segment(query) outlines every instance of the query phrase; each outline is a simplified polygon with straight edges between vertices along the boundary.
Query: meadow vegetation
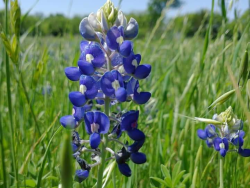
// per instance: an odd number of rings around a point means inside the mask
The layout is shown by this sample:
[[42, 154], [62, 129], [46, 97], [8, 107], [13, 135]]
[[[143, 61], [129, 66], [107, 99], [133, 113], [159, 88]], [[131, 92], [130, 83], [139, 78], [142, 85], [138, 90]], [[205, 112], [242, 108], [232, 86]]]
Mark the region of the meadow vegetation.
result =
[[[239, 89], [237, 82], [239, 76], [241, 60], [248, 47], [250, 36], [249, 22], [250, 18], [249, 11], [234, 21], [226, 21], [225, 17], [220, 13], [215, 14], [202, 12], [169, 20], [166, 24], [163, 20], [159, 26], [149, 30], [145, 23], [143, 15], [137, 15], [137, 21], [142, 29], [138, 39], [134, 41], [135, 51], [142, 54], [142, 63], [146, 63], [152, 66], [151, 76], [141, 82], [142, 90], [148, 90], [153, 94], [147, 105], [137, 106], [132, 103], [121, 104], [123, 109], [140, 109], [140, 127], [146, 135], [146, 141], [141, 151], [147, 155], [147, 162], [143, 165], [137, 166], [131, 162], [132, 177], [127, 178], [118, 173], [118, 168], [113, 168], [114, 176], [107, 176], [107, 187], [127, 188], [140, 187], [189, 187], [208, 188], [219, 187], [219, 160], [221, 156], [198, 138], [196, 132], [197, 128], [204, 128], [206, 124], [195, 121], [192, 117], [203, 117], [211, 119], [214, 113], [224, 111], [228, 106], [232, 106], [235, 114], [244, 121], [244, 130], [246, 134], [244, 148], [250, 148], [249, 124], [247, 120], [249, 96], [249, 88], [244, 85]], [[2, 17], [2, 33], [5, 33], [6, 38], [1, 35], [0, 80], [0, 187], [57, 187], [61, 183], [60, 166], [62, 155], [61, 149], [65, 132], [61, 127], [58, 119], [64, 114], [71, 114], [72, 107], [68, 100], [68, 93], [77, 89], [75, 84], [65, 79], [64, 68], [72, 65], [77, 66], [77, 61], [80, 54], [79, 45], [82, 38], [78, 32], [78, 19], [73, 18], [66, 21], [64, 16], [52, 16], [47, 20], [36, 17], [28, 25], [28, 19], [32, 20], [32, 15], [22, 19], [21, 35], [13, 39], [13, 35], [19, 26], [11, 15], [7, 20], [8, 29], [4, 28], [5, 18]], [[224, 157], [224, 187], [231, 188], [250, 187], [250, 167], [249, 158], [244, 158], [233, 152]], [[226, 102], [212, 109], [208, 109], [209, 105], [221, 95], [233, 89], [238, 90], [237, 94], [233, 94]], [[96, 183], [97, 172], [95, 168], [88, 179], [81, 184], [74, 182], [73, 188], [91, 187]], [[60, 37], [53, 37], [52, 26], [54, 22], [58, 23], [57, 19], [62, 19], [63, 34], [58, 31]], [[83, 127], [79, 132], [82, 138], [88, 138]], [[12, 50], [6, 49], [6, 39], [10, 44]], [[18, 50], [13, 49], [19, 43]], [[160, 184], [165, 179], [166, 184]], [[41, 27], [46, 27], [45, 32]], [[67, 30], [67, 27], [74, 30]]]

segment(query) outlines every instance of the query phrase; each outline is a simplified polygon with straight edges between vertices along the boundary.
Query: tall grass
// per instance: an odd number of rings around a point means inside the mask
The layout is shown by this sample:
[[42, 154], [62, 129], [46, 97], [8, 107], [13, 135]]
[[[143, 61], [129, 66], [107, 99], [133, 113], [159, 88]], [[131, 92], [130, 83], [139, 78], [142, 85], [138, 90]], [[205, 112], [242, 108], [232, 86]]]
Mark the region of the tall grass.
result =
[[[222, 164], [217, 153], [207, 147], [196, 135], [196, 129], [205, 127], [205, 125], [184, 117], [190, 117], [201, 116], [211, 118], [213, 114], [225, 110], [230, 104], [238, 116], [244, 120], [244, 130], [246, 134], [244, 148], [250, 148], [248, 115], [247, 102], [248, 98], [245, 88], [240, 90], [237, 85], [241, 60], [247, 47], [250, 38], [248, 26], [244, 32], [242, 23], [238, 21], [232, 38], [226, 39], [223, 26], [216, 39], [212, 39], [206, 35], [205, 39], [195, 35], [189, 39], [184, 36], [185, 31], [177, 34], [174, 23], [170, 23], [163, 29], [162, 34], [158, 32], [149, 39], [135, 40], [136, 53], [144, 52], [142, 59], [143, 63], [149, 63], [153, 67], [151, 76], [146, 80], [142, 82], [142, 90], [151, 90], [152, 98], [149, 103], [143, 106], [137, 107], [130, 103], [124, 104], [123, 108], [132, 109], [139, 108], [141, 114], [139, 122], [140, 129], [144, 131], [147, 137], [145, 145], [141, 151], [147, 154], [147, 164], [138, 166], [130, 164], [133, 174], [131, 178], [127, 178], [118, 173], [117, 167], [110, 163], [110, 168], [114, 166], [114, 176], [107, 178], [106, 187], [117, 187], [121, 188], [140, 187], [160, 187], [159, 183], [150, 177], [163, 178], [162, 163], [172, 176], [174, 172], [174, 165], [181, 161], [180, 170], [185, 170], [185, 174], [190, 174], [185, 183], [185, 187], [207, 188], [220, 187], [220, 172], [223, 173], [223, 181], [224, 187], [249, 187], [250, 173], [250, 163], [248, 158], [238, 157], [236, 153], [228, 153]], [[72, 105], [69, 105], [67, 93], [74, 90], [76, 86], [67, 80], [64, 75], [64, 68], [73, 64], [77, 66], [77, 59], [79, 55], [79, 42], [83, 39], [79, 36], [68, 36], [61, 38], [35, 36], [26, 38], [20, 43], [19, 66], [18, 70], [12, 60], [7, 55], [0, 57], [1, 68], [0, 83], [0, 155], [0, 187], [57, 187], [61, 182], [60, 156], [63, 140], [60, 132], [59, 114], [70, 114]], [[222, 105], [208, 110], [209, 105], [221, 95], [234, 89], [238, 92]], [[91, 187], [96, 183], [97, 169], [92, 169], [88, 179], [82, 184], [74, 183], [73, 187]], [[89, 139], [83, 126], [78, 129], [82, 138]], [[5, 30], [9, 40], [14, 32]], [[1, 51], [5, 54], [4, 48], [1, 44]], [[111, 107], [110, 111], [116, 111], [115, 107]], [[79, 168], [76, 163], [74, 168]], [[243, 35], [238, 37], [239, 32]]]

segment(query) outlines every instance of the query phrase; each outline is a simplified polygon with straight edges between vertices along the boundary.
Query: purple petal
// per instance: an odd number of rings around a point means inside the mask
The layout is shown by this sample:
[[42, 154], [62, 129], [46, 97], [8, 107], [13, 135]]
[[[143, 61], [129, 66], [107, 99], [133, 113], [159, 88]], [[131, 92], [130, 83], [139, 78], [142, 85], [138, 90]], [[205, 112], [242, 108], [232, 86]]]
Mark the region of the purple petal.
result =
[[65, 116], [64, 116], [60, 118], [60, 122], [63, 127], [67, 129], [75, 129], [78, 125], [74, 117], [75, 116], [69, 115]]
[[87, 91], [83, 94], [85, 95], [87, 99], [94, 99], [97, 95], [98, 91], [98, 87], [96, 81], [91, 76], [87, 76], [83, 75], [80, 78], [80, 85], [85, 85], [87, 89]]
[[86, 99], [84, 95], [80, 92], [72, 92], [70, 93], [69, 94], [69, 98], [71, 102], [74, 106], [79, 107], [84, 106], [86, 102]]
[[151, 70], [151, 65], [145, 64], [141, 65], [140, 65], [136, 68], [135, 72], [134, 77], [139, 80], [141, 79], [145, 79], [150, 74]]
[[98, 124], [99, 124], [100, 128], [99, 127], [99, 132], [100, 134], [104, 134], [108, 133], [110, 125], [110, 121], [107, 115], [104, 113], [96, 111], [95, 113], [94, 111], [94, 122]]
[[250, 149], [242, 149], [240, 147], [238, 152], [241, 156], [245, 157], [249, 157], [250, 155]]
[[89, 43], [88, 41], [81, 41], [80, 44], [80, 50], [81, 52], [85, 51], [85, 50]]
[[72, 81], [78, 81], [81, 75], [81, 74], [80, 70], [76, 67], [68, 67], [66, 68], [65, 69], [65, 74], [69, 80], [70, 79]]
[[130, 177], [131, 175], [131, 170], [129, 166], [125, 163], [121, 163], [123, 164], [118, 164], [119, 171], [124, 175], [127, 177]]
[[201, 129], [198, 129], [197, 132], [198, 137], [201, 139], [206, 140], [207, 139], [207, 135], [205, 131]]
[[107, 33], [107, 35], [106, 42], [109, 48], [113, 50], [118, 50], [119, 46], [119, 43], [117, 43], [117, 38], [121, 37], [121, 34], [119, 29], [117, 29], [119, 28], [115, 26], [111, 28]]
[[222, 139], [218, 137], [214, 139], [214, 142], [213, 140], [215, 150], [220, 151], [220, 144], [222, 143]]
[[128, 150], [130, 153], [134, 153], [139, 151], [139, 150], [143, 145], [145, 141], [145, 138], [144, 140], [136, 141], [132, 144], [133, 145], [128, 146]]
[[126, 58], [123, 58], [123, 65], [125, 70], [127, 74], [134, 74], [137, 66], [138, 66], [140, 62], [140, 58], [137, 58], [140, 56], [137, 56], [132, 53]]
[[228, 150], [229, 146], [228, 139], [227, 138], [223, 138], [222, 140], [224, 144], [226, 150]]
[[144, 153], [136, 152], [137, 153], [132, 153], [130, 157], [133, 162], [137, 164], [142, 164], [146, 162], [147, 161], [146, 156]]
[[101, 140], [100, 135], [101, 134], [95, 133], [94, 133], [90, 135], [90, 145], [92, 149], [94, 149], [98, 148], [99, 145]]
[[141, 131], [138, 129], [134, 129], [132, 130], [127, 132], [128, 136], [135, 141], [138, 141], [146, 139], [145, 138], [145, 134]]
[[210, 124], [211, 125], [207, 125], [205, 129], [205, 131], [207, 135], [207, 137], [211, 138], [215, 136], [216, 136], [216, 129], [214, 125]]
[[101, 81], [101, 88], [104, 94], [110, 97], [115, 93], [115, 91], [113, 87], [112, 86], [112, 82], [115, 81], [115, 80], [111, 72], [107, 72], [102, 76]]
[[86, 61], [86, 57], [88, 54], [92, 56], [93, 58], [90, 63], [92, 63], [94, 67], [95, 68], [99, 68], [103, 66], [106, 62], [105, 54], [98, 43], [96, 42], [91, 42], [85, 49], [83, 53], [81, 54], [81, 58], [79, 59], [84, 60]]
[[81, 21], [79, 26], [79, 30], [81, 34], [86, 40], [93, 41], [97, 41], [98, 39], [98, 38], [94, 30], [91, 26], [88, 21], [88, 20], [87, 16], [86, 18], [83, 18], [82, 21]]
[[124, 36], [126, 40], [131, 40], [135, 38], [138, 34], [139, 31], [139, 27], [137, 22], [134, 18], [130, 18], [130, 20], [124, 33]]
[[89, 175], [89, 171], [85, 170], [76, 170], [75, 177], [75, 181], [79, 182], [80, 183], [86, 179], [87, 179]]
[[121, 129], [123, 131], [131, 131], [133, 129], [137, 128], [137, 123], [139, 115], [139, 111], [130, 111], [126, 113], [122, 116]]
[[149, 92], [142, 92], [138, 93], [137, 91], [138, 87], [135, 91], [133, 98], [133, 99], [136, 103], [140, 105], [143, 104], [147, 103], [151, 96], [151, 93]]
[[88, 62], [84, 60], [79, 60], [78, 63], [78, 65], [81, 71], [84, 75], [90, 75], [94, 74], [95, 70], [93, 64]]
[[226, 157], [225, 156], [227, 152], [227, 150], [223, 148], [221, 149], [220, 150], [220, 154], [222, 157]]
[[115, 53], [112, 57], [111, 62], [112, 66], [116, 66], [122, 64], [123, 62], [123, 58], [119, 53]]
[[115, 91], [115, 96], [119, 102], [125, 102], [127, 97], [127, 93], [125, 89], [126, 88], [121, 87], [119, 88]]
[[84, 118], [86, 132], [89, 134], [92, 134], [91, 127], [91, 125], [94, 121], [94, 112], [90, 111], [92, 112], [89, 112], [85, 113]]
[[119, 53], [124, 57], [128, 57], [132, 52], [133, 48], [132, 47], [132, 43], [129, 41], [125, 41], [120, 45], [119, 49]]

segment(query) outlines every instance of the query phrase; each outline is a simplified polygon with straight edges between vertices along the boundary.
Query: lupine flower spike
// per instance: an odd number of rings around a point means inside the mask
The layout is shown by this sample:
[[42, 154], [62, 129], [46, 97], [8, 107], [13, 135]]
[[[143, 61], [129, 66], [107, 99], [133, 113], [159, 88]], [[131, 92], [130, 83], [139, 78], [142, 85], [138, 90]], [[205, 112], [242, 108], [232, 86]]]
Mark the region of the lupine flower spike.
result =
[[225, 111], [223, 112], [218, 115], [214, 114], [213, 118], [216, 122], [220, 122], [220, 124], [216, 124], [216, 125], [211, 124], [207, 125], [205, 129], [204, 130], [200, 129], [197, 130], [197, 134], [200, 139], [205, 140], [208, 147], [212, 147], [217, 151], [219, 152], [222, 157], [225, 157], [226, 155], [229, 151], [234, 152], [238, 152], [241, 156], [245, 157], [249, 157], [250, 155], [250, 149], [244, 149], [243, 146], [244, 141], [243, 136], [244, 138], [245, 132], [241, 129], [243, 129], [243, 121], [237, 118], [237, 117], [233, 112], [232, 108], [230, 107]]
[[[111, 156], [105, 159], [115, 160], [121, 173], [129, 178], [132, 173], [127, 161], [130, 160], [136, 164], [142, 164], [147, 161], [145, 153], [139, 152], [145, 141], [146, 137], [142, 130], [143, 126], [139, 124], [139, 111], [131, 110], [126, 112], [122, 111], [111, 113], [109, 111], [110, 106], [124, 102], [133, 102], [140, 105], [146, 104], [152, 95], [148, 92], [142, 92], [140, 88], [139, 81], [148, 77], [151, 71], [151, 66], [147, 64], [141, 64], [141, 55], [134, 52], [132, 40], [137, 36], [139, 27], [137, 21], [132, 17], [128, 23], [123, 12], [119, 10], [108, 0], [104, 6], [96, 13], [92, 13], [81, 21], [79, 28], [81, 34], [83, 38], [79, 45], [81, 53], [76, 67], [73, 66], [65, 68], [65, 74], [69, 80], [78, 82], [79, 86], [79, 90], [70, 92], [68, 96], [73, 106], [73, 110], [72, 115], [68, 115], [61, 117], [60, 121], [63, 127], [72, 130], [72, 144], [73, 156], [81, 167], [75, 171], [75, 180], [79, 182], [83, 181], [89, 176], [91, 168], [103, 164], [102, 152], [106, 152], [110, 152]], [[77, 129], [83, 129], [86, 136], [87, 140], [80, 139]], [[92, 154], [89, 160], [83, 158], [83, 152], [91, 152]], [[127, 140], [122, 137], [122, 133], [126, 133], [131, 140]], [[106, 141], [115, 143], [108, 146], [102, 144]], [[105, 113], [97, 109], [103, 109], [105, 105]], [[109, 148], [115, 144], [119, 144], [114, 148]], [[210, 135], [207, 137], [202, 137], [205, 139], [210, 139]], [[102, 146], [107, 147], [104, 151]], [[115, 148], [119, 148], [117, 152]]]

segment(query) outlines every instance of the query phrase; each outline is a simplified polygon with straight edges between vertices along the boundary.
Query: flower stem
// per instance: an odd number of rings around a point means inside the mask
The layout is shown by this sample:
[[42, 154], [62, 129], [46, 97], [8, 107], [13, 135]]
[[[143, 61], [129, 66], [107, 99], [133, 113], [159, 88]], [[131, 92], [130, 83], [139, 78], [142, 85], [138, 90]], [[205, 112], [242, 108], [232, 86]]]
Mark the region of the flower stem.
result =
[[[98, 171], [97, 188], [102, 188], [102, 182], [104, 169], [105, 165], [106, 155], [106, 149], [108, 141], [108, 135], [106, 134], [103, 135], [103, 140], [101, 152], [101, 164]], [[110, 111], [109, 107], [110, 103], [110, 99], [107, 97], [105, 97], [105, 113], [108, 117], [109, 115], [109, 111]]]
[[220, 158], [220, 188], [224, 188], [223, 177], [223, 160], [224, 159]]

